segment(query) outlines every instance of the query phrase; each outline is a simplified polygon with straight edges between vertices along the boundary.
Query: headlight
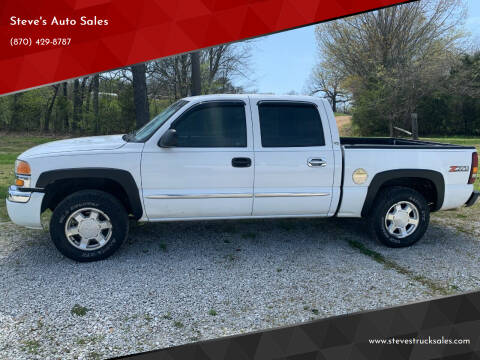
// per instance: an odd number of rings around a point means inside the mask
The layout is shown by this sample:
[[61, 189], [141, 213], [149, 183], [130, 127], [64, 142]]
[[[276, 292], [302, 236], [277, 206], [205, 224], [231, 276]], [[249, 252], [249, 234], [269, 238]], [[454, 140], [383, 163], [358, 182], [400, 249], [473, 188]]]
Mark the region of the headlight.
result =
[[31, 171], [30, 166], [27, 162], [20, 160], [16, 160], [15, 165], [15, 172], [16, 176], [15, 185], [16, 185], [20, 187], [30, 187], [30, 179]]
[[27, 162], [20, 160], [16, 160], [15, 165], [15, 173], [18, 175], [25, 175], [29, 176], [31, 175], [31, 171], [30, 166]]

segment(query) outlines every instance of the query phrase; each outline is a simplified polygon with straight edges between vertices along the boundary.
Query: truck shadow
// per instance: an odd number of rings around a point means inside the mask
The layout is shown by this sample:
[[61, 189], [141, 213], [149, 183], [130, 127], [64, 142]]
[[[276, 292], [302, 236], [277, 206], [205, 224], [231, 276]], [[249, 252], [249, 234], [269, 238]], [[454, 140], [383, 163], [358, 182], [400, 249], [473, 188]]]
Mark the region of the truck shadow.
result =
[[478, 280], [476, 270], [479, 259], [478, 239], [471, 235], [460, 233], [454, 229], [438, 224], [432, 223], [424, 238], [410, 248], [390, 249], [380, 244], [370, 236], [363, 220], [354, 219], [267, 219], [266, 220], [210, 221], [133, 224], [126, 242], [117, 253], [107, 260], [90, 264], [80, 264], [65, 258], [56, 250], [45, 231], [26, 231], [10, 223], [0, 237], [0, 257], [3, 268], [10, 266], [16, 268], [31, 267], [42, 267], [53, 271], [63, 266], [74, 267], [79, 270], [95, 267], [113, 271], [125, 262], [143, 264], [167, 264], [172, 267], [179, 263], [188, 268], [188, 263], [218, 266], [241, 267], [247, 265], [252, 257], [268, 266], [272, 259], [278, 259], [271, 267], [280, 266], [282, 261], [302, 261], [303, 256], [309, 261], [341, 260], [342, 254], [348, 253], [358, 257], [367, 256], [365, 252], [359, 251], [359, 245], [392, 261], [413, 272], [417, 272], [462, 289], [476, 287]]

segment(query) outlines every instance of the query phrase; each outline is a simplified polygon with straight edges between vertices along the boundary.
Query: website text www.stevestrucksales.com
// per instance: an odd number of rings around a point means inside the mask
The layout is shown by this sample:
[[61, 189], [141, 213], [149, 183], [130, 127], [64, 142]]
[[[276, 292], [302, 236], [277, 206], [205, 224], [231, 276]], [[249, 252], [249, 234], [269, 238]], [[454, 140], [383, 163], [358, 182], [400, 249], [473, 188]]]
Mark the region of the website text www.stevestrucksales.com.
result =
[[454, 339], [442, 337], [440, 338], [430, 337], [420, 338], [415, 337], [407, 338], [397, 338], [393, 337], [385, 339], [369, 339], [369, 344], [388, 345], [466, 345], [470, 344], [471, 340], [469, 339], [460, 339], [456, 338]]

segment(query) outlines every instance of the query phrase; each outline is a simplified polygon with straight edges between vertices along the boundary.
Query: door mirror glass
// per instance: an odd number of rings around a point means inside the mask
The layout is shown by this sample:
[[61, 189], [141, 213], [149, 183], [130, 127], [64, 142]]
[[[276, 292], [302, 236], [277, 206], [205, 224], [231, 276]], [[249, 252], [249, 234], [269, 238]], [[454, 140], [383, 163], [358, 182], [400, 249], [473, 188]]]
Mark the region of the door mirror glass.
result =
[[158, 146], [166, 148], [173, 147], [177, 146], [177, 137], [176, 130], [174, 129], [168, 129], [162, 136], [159, 141]]

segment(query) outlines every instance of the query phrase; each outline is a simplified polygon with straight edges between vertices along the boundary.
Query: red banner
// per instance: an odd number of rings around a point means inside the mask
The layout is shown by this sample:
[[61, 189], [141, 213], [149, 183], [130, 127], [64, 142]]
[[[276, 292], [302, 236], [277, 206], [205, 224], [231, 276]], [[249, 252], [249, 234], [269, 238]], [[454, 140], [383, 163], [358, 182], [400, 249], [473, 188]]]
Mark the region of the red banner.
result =
[[55, 1], [39, 0], [2, 0], [0, 4], [0, 94], [4, 94], [129, 65], [220, 44], [267, 34], [404, 2], [400, 0], [184, 0], [59, 0]]

